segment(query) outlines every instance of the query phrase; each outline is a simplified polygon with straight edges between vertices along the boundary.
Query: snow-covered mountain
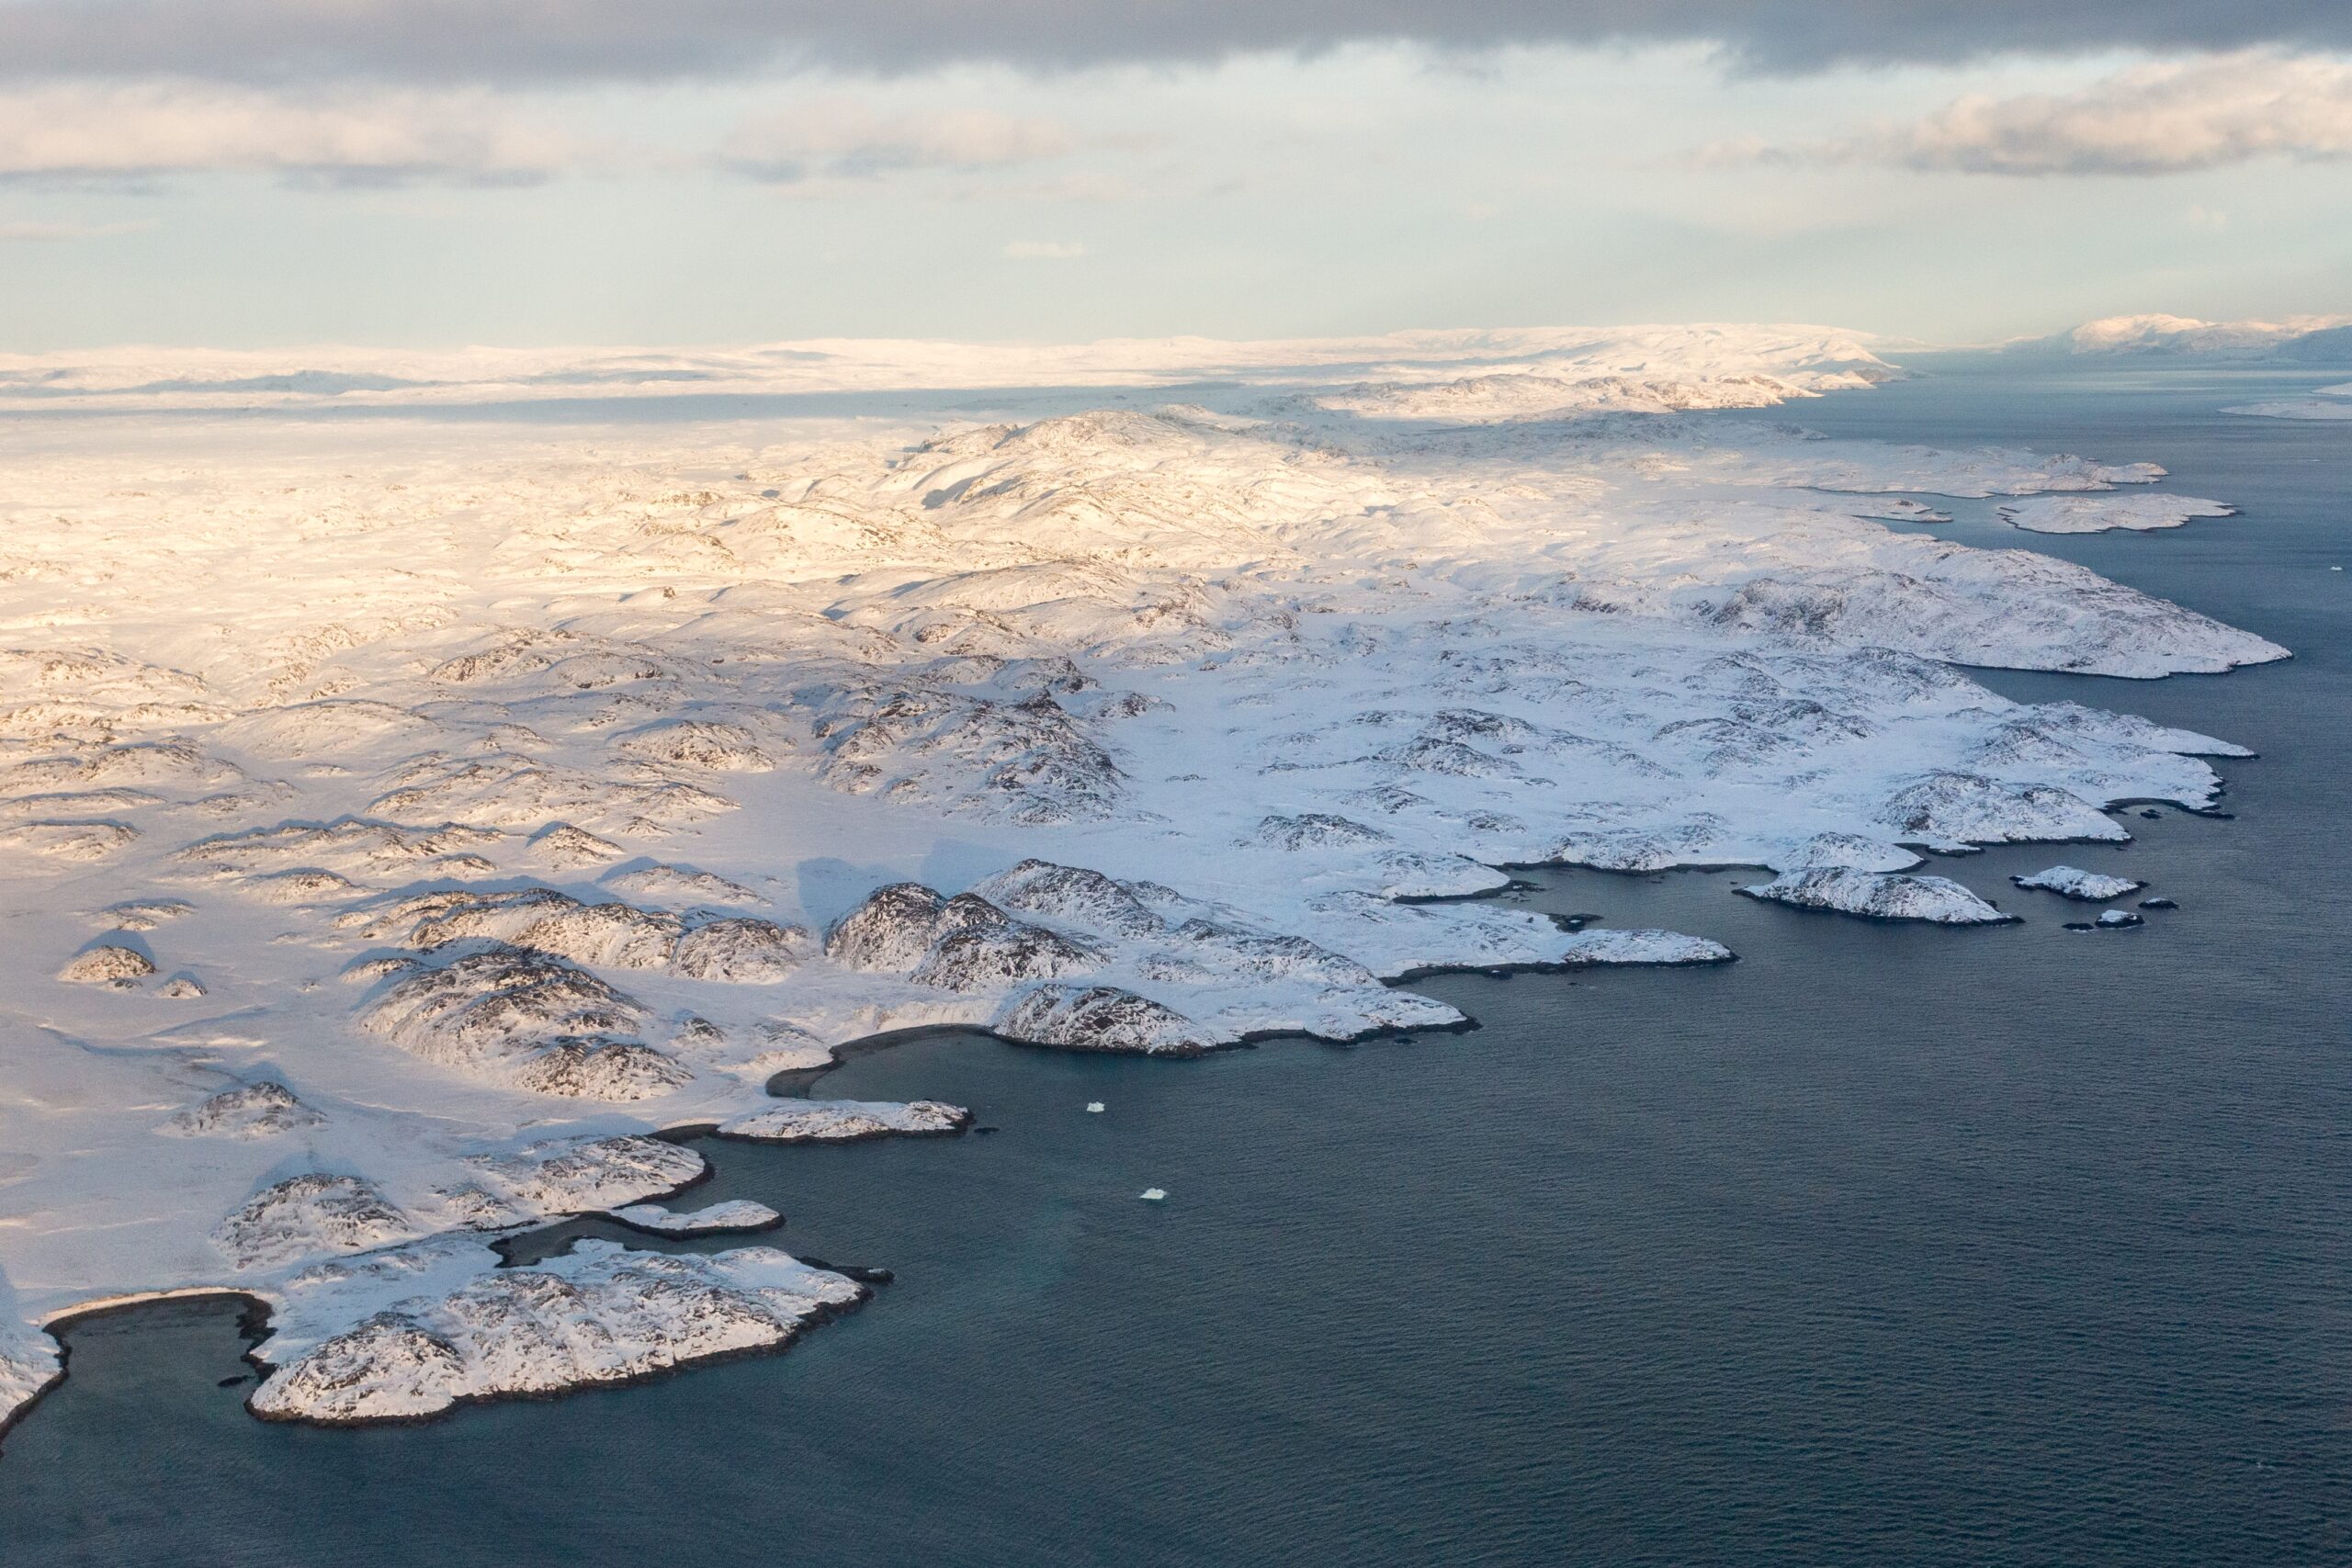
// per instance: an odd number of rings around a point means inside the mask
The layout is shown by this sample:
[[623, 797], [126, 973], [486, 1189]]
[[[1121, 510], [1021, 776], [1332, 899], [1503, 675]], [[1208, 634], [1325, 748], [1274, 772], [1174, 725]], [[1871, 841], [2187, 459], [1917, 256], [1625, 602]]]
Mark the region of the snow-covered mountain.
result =
[[2222, 322], [2156, 313], [2099, 318], [2052, 337], [2026, 340], [2006, 346], [2012, 352], [2125, 356], [2200, 357], [2228, 360], [2323, 364], [2352, 363], [2352, 314], [2300, 316], [2275, 321], [2251, 320]]

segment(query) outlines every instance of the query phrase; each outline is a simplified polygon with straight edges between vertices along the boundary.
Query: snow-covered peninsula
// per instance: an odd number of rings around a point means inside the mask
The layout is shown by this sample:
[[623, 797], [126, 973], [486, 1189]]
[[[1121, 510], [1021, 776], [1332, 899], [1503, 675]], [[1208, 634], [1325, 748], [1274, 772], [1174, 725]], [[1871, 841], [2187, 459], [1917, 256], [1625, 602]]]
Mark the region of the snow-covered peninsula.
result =
[[842, 1140], [958, 1132], [965, 1109], [775, 1098], [767, 1084], [867, 1035], [956, 1023], [1055, 1048], [1183, 1055], [1283, 1032], [1338, 1038], [1459, 1024], [1453, 1008], [1384, 982], [1427, 968], [1722, 961], [1706, 932], [1581, 930], [1489, 900], [1510, 864], [1763, 866], [1758, 895], [1810, 908], [1964, 924], [2008, 918], [1919, 862], [1977, 843], [2123, 840], [2115, 802], [2213, 803], [2227, 741], [2072, 704], [2019, 705], [1977, 685], [1961, 665], [2159, 677], [2286, 658], [2265, 639], [2028, 550], [1980, 550], [1883, 525], [1897, 495], [2006, 496], [2023, 527], [2165, 527], [2225, 508], [2166, 495], [2131, 453], [1940, 452], [1813, 438], [1800, 403], [1899, 375], [1864, 338], [1815, 328], [1701, 327], [1022, 350], [831, 343], [694, 355], [59, 356], [11, 365], [0, 417], [18, 416], [0, 521], [0, 1421], [60, 1374], [48, 1323], [145, 1292], [232, 1290], [271, 1309], [256, 1414], [331, 1422], [401, 1418], [780, 1347], [866, 1292], [767, 1245], [678, 1257], [592, 1243], [530, 1268], [503, 1269], [489, 1239], [563, 1214], [616, 1212], [646, 1235], [773, 1223], [756, 1205], [682, 1216], [652, 1203], [697, 1181], [734, 1138]]

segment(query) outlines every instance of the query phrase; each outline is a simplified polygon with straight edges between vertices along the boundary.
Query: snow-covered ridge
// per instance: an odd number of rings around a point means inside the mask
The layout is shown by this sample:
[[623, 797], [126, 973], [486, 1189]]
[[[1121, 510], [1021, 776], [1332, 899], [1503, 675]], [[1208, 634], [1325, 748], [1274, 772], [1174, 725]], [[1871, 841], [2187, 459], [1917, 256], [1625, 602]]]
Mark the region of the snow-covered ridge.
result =
[[2154, 678], [2284, 658], [2270, 642], [2041, 556], [1895, 534], [1874, 519], [1911, 494], [2165, 500], [2160, 469], [2114, 455], [1882, 448], [1708, 412], [1884, 375], [1861, 339], [1802, 328], [1408, 335], [1318, 345], [1127, 344], [1035, 355], [924, 345], [820, 345], [588, 367], [562, 355], [331, 362], [345, 382], [222, 390], [254, 364], [16, 366], [51, 400], [505, 399], [520, 386], [656, 396], [718, 387], [1039, 385], [1038, 407], [1001, 422], [667, 423], [565, 433], [490, 423], [93, 419], [37, 424], [0, 505], [0, 1034], [13, 1089], [0, 1109], [0, 1400], [28, 1398], [56, 1364], [35, 1325], [89, 1301], [176, 1287], [237, 1288], [274, 1304], [268, 1414], [342, 1421], [404, 1416], [775, 1345], [847, 1299], [754, 1247], [723, 1269], [591, 1253], [503, 1271], [482, 1238], [565, 1214], [643, 1205], [701, 1178], [703, 1155], [652, 1133], [827, 1140], [956, 1131], [963, 1108], [775, 1099], [766, 1086], [869, 1035], [956, 1024], [1047, 1047], [1179, 1055], [1282, 1032], [1339, 1037], [1458, 1024], [1453, 1009], [1385, 982], [1428, 968], [1723, 962], [1705, 934], [1560, 927], [1491, 893], [1513, 863], [1766, 865], [1788, 902], [1909, 918], [1998, 917], [1958, 883], [1908, 874], [1925, 849], [2126, 837], [2111, 802], [2213, 803], [2228, 742], [2075, 705], [2008, 703], [1953, 667], [1977, 663]]

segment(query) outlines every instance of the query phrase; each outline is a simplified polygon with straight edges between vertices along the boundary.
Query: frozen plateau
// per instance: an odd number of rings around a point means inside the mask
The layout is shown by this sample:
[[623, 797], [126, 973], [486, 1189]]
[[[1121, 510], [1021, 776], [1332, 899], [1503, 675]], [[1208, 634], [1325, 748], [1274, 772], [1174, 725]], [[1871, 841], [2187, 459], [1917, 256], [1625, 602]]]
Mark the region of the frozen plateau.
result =
[[[2011, 703], [1970, 679], [1971, 665], [2154, 678], [2284, 659], [2274, 644], [2035, 552], [1970, 548], [1879, 521], [1938, 519], [1916, 496], [2004, 497], [2023, 526], [2159, 528], [2217, 513], [2129, 456], [1901, 448], [1812, 437], [1796, 405], [1899, 376], [1865, 338], [1816, 328], [1694, 327], [1024, 349], [831, 342], [714, 353], [214, 355], [153, 351], [0, 360], [10, 481], [0, 495], [0, 1420], [60, 1376], [59, 1320], [150, 1293], [238, 1292], [267, 1307], [256, 1416], [333, 1423], [405, 1418], [778, 1348], [868, 1292], [767, 1245], [670, 1254], [662, 1235], [772, 1224], [772, 1210], [668, 1208], [738, 1138], [831, 1141], [960, 1132], [961, 1107], [819, 1100], [768, 1090], [870, 1035], [956, 1024], [1050, 1048], [1185, 1055], [1276, 1033], [1340, 1038], [1460, 1025], [1453, 1009], [1387, 982], [1430, 969], [1724, 962], [1705, 933], [1577, 929], [1488, 899], [1516, 864], [1760, 867], [1749, 892], [1807, 908], [1966, 925], [2010, 918], [1920, 864], [1986, 842], [2123, 840], [2118, 802], [2211, 806], [2228, 742], [2075, 705]], [[616, 1213], [642, 1236], [502, 1268], [498, 1237], [573, 1213]]]

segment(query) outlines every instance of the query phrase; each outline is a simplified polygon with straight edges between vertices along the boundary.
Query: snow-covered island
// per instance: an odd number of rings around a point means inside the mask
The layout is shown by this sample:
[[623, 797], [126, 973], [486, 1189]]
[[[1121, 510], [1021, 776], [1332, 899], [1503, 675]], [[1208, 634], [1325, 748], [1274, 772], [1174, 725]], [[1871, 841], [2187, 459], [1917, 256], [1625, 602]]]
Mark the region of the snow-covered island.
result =
[[2017, 920], [1960, 884], [1939, 876], [1874, 873], [1843, 866], [1819, 866], [1785, 873], [1768, 884], [1747, 886], [1736, 890], [1747, 897], [1803, 908], [1826, 910], [1876, 919], [1955, 925], [2001, 924]]
[[2047, 890], [2080, 901], [2101, 902], [2118, 898], [2147, 886], [2140, 880], [2091, 872], [2062, 863], [2030, 875], [2011, 876], [2011, 883], [2019, 888]]
[[[1384, 982], [1429, 968], [1724, 962], [1707, 934], [1562, 926], [1492, 899], [1512, 864], [1763, 866], [1748, 894], [1804, 908], [1958, 924], [2009, 919], [1958, 881], [1913, 874], [1924, 849], [2126, 839], [2117, 802], [2211, 806], [2228, 742], [2071, 703], [2012, 703], [1970, 680], [1962, 665], [2159, 677], [2283, 659], [2285, 649], [2056, 559], [1896, 532], [1935, 495], [2009, 497], [2019, 516], [2158, 519], [2183, 509], [2132, 456], [1889, 448], [1712, 412], [1867, 392], [1896, 371], [1862, 338], [1813, 328], [1427, 333], [1336, 342], [1114, 344], [1051, 351], [832, 343], [695, 355], [103, 355], [23, 361], [0, 406], [76, 407], [18, 442], [0, 513], [0, 1419], [58, 1377], [57, 1319], [146, 1292], [233, 1290], [268, 1307], [256, 1415], [327, 1422], [403, 1419], [775, 1348], [865, 1296], [861, 1283], [763, 1246], [678, 1256], [592, 1242], [527, 1268], [502, 1268], [492, 1240], [566, 1214], [613, 1214], [658, 1249], [665, 1234], [774, 1223], [759, 1205], [666, 1208], [737, 1140], [954, 1134], [966, 1109], [775, 1098], [767, 1086], [875, 1034], [955, 1024], [1049, 1048], [1184, 1055], [1283, 1032], [1336, 1039], [1462, 1023], [1453, 1008]], [[752, 423], [603, 418], [602, 398], [791, 392], [794, 417]], [[523, 398], [572, 400], [571, 424], [428, 417]]]
[[663, 1235], [698, 1235], [729, 1232], [753, 1232], [772, 1229], [782, 1224], [783, 1216], [770, 1206], [752, 1200], [731, 1200], [689, 1212], [679, 1212], [659, 1203], [631, 1204], [611, 1211], [611, 1217], [629, 1226]]
[[2018, 500], [1998, 507], [1999, 515], [2017, 528], [2043, 534], [2074, 534], [2124, 530], [2146, 532], [2180, 526], [2194, 519], [2233, 516], [2236, 509], [2221, 502], [2168, 494], [2142, 492], [2130, 494], [2047, 495]]

